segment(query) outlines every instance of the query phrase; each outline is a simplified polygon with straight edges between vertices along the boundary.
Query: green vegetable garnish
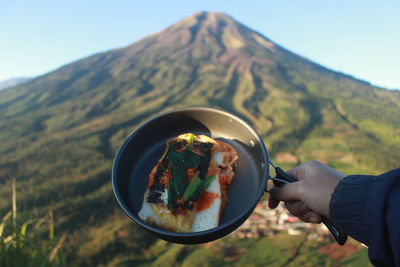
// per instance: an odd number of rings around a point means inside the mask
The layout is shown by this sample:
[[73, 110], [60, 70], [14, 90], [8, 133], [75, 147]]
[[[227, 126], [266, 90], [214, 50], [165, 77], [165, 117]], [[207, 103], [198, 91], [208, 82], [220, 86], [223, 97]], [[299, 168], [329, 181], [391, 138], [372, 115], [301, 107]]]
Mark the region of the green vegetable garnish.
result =
[[168, 184], [168, 201], [167, 205], [170, 210], [174, 212], [175, 211], [175, 207], [174, 204], [177, 198], [176, 195], [175, 190], [173, 190], [173, 179], [171, 179]]
[[199, 198], [202, 191], [208, 188], [210, 184], [216, 177], [215, 175], [212, 175], [203, 180], [199, 177], [198, 172], [197, 172], [187, 187], [184, 193], [183, 198], [185, 201], [195, 201]]
[[[183, 197], [185, 191], [189, 183], [186, 171], [190, 168], [196, 168], [200, 165], [201, 157], [198, 155], [192, 152], [189, 146], [180, 152], [176, 152], [177, 142], [170, 144], [168, 155], [167, 156], [170, 162], [171, 174], [173, 178], [169, 181], [168, 186], [168, 208], [173, 211], [175, 211], [175, 207], [174, 205], [177, 199]], [[192, 144], [194, 139], [194, 135], [193, 137]]]
[[192, 148], [194, 141], [195, 138], [193, 134], [189, 134], [189, 148]]

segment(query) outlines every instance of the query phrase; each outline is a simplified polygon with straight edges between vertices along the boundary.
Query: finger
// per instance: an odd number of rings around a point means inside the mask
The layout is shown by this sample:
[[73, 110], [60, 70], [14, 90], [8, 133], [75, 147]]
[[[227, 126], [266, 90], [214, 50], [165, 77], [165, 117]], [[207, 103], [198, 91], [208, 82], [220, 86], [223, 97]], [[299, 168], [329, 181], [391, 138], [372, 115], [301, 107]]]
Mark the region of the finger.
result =
[[302, 179], [306, 178], [306, 172], [304, 167], [300, 165], [301, 166], [298, 166], [292, 169], [287, 172], [290, 176], [292, 176], [298, 180], [302, 180]]
[[304, 215], [298, 218], [301, 220], [305, 222], [314, 223], [320, 223], [322, 222], [322, 218], [319, 214], [312, 211], [308, 212]]
[[279, 205], [280, 201], [276, 199], [271, 195], [269, 195], [268, 205], [270, 209], [274, 209]]
[[293, 201], [300, 200], [299, 191], [299, 187], [298, 182], [292, 182], [294, 183], [286, 184], [279, 188], [275, 187], [271, 188], [270, 193], [272, 197], [278, 200], [287, 201]]
[[288, 202], [285, 202], [285, 205], [289, 212], [293, 215], [299, 217], [303, 216], [307, 213], [311, 211], [311, 210], [304, 202], [298, 201], [292, 201]]

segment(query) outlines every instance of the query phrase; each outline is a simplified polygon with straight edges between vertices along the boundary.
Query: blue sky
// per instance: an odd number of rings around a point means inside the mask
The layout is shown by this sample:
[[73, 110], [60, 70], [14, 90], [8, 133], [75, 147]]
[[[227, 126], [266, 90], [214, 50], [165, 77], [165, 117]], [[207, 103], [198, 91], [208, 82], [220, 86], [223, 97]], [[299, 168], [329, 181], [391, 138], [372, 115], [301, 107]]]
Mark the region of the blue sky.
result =
[[127, 45], [145, 36], [158, 31], [198, 11], [215, 11], [224, 12], [290, 50], [334, 70], [341, 71], [382, 87], [400, 89], [400, 1], [396, 0], [325, 0], [266, 0], [228, 1], [210, 0], [194, 1], [162, 0], [133, 1], [116, 0], [110, 1], [42, 0], [0, 0], [0, 80], [23, 76], [34, 76], [43, 74], [65, 64], [95, 53]]

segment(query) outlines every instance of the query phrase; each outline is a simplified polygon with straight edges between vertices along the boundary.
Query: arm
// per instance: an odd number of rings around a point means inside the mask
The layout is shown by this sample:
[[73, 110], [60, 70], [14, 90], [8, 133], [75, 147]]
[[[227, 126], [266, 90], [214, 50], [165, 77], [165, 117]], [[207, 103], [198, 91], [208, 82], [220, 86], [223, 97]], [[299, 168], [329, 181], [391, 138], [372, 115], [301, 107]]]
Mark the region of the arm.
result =
[[343, 231], [359, 241], [369, 246], [369, 258], [374, 265], [395, 266], [400, 266], [400, 168], [378, 176], [367, 176], [355, 175], [344, 178], [335, 189], [330, 202], [330, 218], [341, 227]]
[[346, 177], [325, 165], [316, 161], [312, 161], [301, 165], [291, 170], [290, 174], [296, 177], [299, 181], [285, 186], [281, 189], [272, 190], [269, 204], [271, 208], [276, 207], [280, 199], [284, 201], [289, 211], [304, 221], [317, 223], [321, 221], [319, 214], [327, 216], [340, 227], [346, 233], [369, 246], [369, 256], [372, 263], [379, 265], [391, 266], [400, 265], [400, 210], [398, 206], [400, 202], [400, 168], [379, 176], [350, 176]]

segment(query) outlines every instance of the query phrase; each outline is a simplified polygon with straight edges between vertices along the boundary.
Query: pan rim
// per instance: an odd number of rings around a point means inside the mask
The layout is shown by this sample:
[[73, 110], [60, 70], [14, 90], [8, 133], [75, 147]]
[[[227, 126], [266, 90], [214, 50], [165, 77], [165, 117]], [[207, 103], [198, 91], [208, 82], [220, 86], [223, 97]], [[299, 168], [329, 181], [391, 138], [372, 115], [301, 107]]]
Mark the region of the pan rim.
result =
[[[115, 197], [119, 205], [127, 216], [133, 221], [145, 229], [156, 234], [173, 238], [183, 239], [199, 237], [213, 234], [228, 228], [250, 214], [263, 195], [269, 176], [269, 166], [268, 168], [269, 157], [268, 152], [262, 139], [259, 135], [247, 122], [235, 115], [221, 109], [216, 108], [193, 106], [184, 107], [157, 113], [137, 126], [125, 139], [119, 148], [115, 157], [112, 168], [112, 186]], [[262, 173], [263, 177], [261, 185], [254, 197], [254, 205], [248, 207], [239, 213], [235, 219], [221, 224], [216, 227], [207, 230], [187, 233], [180, 233], [168, 231], [159, 228], [145, 223], [140, 219], [138, 215], [134, 213], [122, 199], [121, 192], [117, 185], [117, 171], [119, 162], [124, 151], [133, 138], [146, 126], [163, 117], [171, 115], [175, 113], [190, 112], [194, 111], [199, 111], [217, 113], [228, 117], [238, 122], [249, 131], [253, 135], [260, 147], [265, 164], [266, 165]]]

